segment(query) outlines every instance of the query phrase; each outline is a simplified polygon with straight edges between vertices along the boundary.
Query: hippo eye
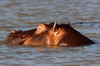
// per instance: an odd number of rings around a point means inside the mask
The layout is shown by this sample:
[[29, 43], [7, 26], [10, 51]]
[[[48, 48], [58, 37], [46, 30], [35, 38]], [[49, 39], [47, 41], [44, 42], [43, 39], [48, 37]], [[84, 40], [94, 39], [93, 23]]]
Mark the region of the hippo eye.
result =
[[39, 25], [38, 30], [41, 30], [41, 26], [40, 27]]
[[41, 30], [40, 26], [38, 29]]

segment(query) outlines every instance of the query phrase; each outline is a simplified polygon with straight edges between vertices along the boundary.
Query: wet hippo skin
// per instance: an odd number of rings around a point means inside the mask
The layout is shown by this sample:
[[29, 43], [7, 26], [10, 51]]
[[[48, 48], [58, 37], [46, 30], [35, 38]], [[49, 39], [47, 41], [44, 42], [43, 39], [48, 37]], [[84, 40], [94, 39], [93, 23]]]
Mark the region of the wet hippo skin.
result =
[[24, 45], [39, 45], [37, 44], [41, 45], [45, 44], [43, 45], [47, 45], [56, 46], [54, 45], [59, 46], [66, 46], [71, 47], [82, 46], [87, 45], [94, 44], [94, 42], [85, 36], [83, 35], [73, 28], [71, 26], [68, 22], [68, 24], [63, 24], [59, 25], [55, 23], [56, 24], [52, 23], [49, 25], [43, 24], [43, 23], [39, 25], [36, 31], [33, 36], [34, 37], [32, 37], [24, 42]]
[[19, 44], [17, 45], [23, 44], [26, 39], [27, 41], [27, 38], [33, 35], [36, 30], [37, 29], [31, 29], [29, 30], [24, 31], [20, 30], [15, 30], [11, 31], [7, 37], [6, 42], [9, 44], [13, 44], [11, 45]]
[[[28, 45], [33, 45], [33, 42], [35, 46], [37, 44], [38, 45], [39, 44], [39, 41], [37, 41], [37, 39], [35, 39], [40, 37], [40, 38], [43, 38], [41, 37], [42, 36], [42, 34], [44, 35], [45, 32], [44, 31], [47, 30], [47, 28], [51, 27], [54, 24], [51, 23], [49, 25], [42, 23], [39, 24], [39, 27], [37, 29], [30, 29], [30, 30], [22, 31], [22, 30], [15, 30], [10, 32], [8, 36], [7, 36], [7, 39], [6, 42], [7, 42], [7, 44], [16, 45], [17, 44], [17, 45], [26, 45], [24, 44], [25, 41], [27, 42], [30, 38], [32, 38], [32, 40], [34, 40], [34, 41], [32, 41], [32, 43], [30, 44], [28, 43]], [[41, 39], [41, 42], [43, 39]], [[41, 27], [42, 29], [40, 29]], [[34, 35], [34, 33], [36, 34]], [[43, 29], [43, 28], [45, 28]], [[38, 30], [36, 31], [36, 30]], [[36, 43], [36, 42], [38, 42]], [[45, 25], [45, 26], [44, 26]], [[41, 33], [42, 32], [42, 33]], [[32, 38], [33, 37], [33, 38]], [[27, 40], [27, 41], [26, 41]], [[31, 41], [30, 41], [31, 42]], [[38, 44], [37, 43], [38, 43]]]
[[64, 24], [60, 25], [59, 29], [58, 30], [57, 32], [56, 30], [57, 33], [54, 38], [55, 38], [55, 42], [52, 43], [55, 43], [57, 45], [64, 45], [70, 47], [74, 47], [87, 45], [94, 44], [94, 42], [85, 36], [80, 33], [72, 27], [71, 26], [69, 23], [68, 24]]
[[80, 33], [72, 27], [71, 26], [68, 22], [68, 24], [56, 24], [56, 22], [54, 22], [49, 24], [41, 23], [39, 24], [37, 28], [38, 29], [35, 29], [24, 31], [19, 30], [21, 31], [15, 31], [11, 33], [8, 35], [8, 39], [7, 39], [9, 43], [14, 43], [15, 41], [15, 44], [19, 44], [17, 43], [24, 45], [29, 46], [33, 45], [31, 46], [35, 46], [37, 45], [39, 46], [43, 45], [56, 46], [63, 46], [74, 47], [87, 45], [94, 44], [94, 42], [85, 36]]
[[53, 26], [54, 23], [51, 23], [48, 25], [44, 23], [39, 23], [39, 24], [36, 31], [35, 32], [32, 37], [28, 37], [30, 38], [26, 40], [23, 44], [24, 45], [31, 46], [29, 45], [37, 46], [48, 45], [48, 41], [50, 40], [47, 39], [48, 35], [47, 37], [48, 32]]

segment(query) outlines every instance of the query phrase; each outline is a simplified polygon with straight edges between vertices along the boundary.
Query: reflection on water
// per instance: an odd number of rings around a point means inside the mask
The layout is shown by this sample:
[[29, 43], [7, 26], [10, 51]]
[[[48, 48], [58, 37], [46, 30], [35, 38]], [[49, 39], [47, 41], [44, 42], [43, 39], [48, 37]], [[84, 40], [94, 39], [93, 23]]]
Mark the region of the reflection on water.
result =
[[[98, 0], [2, 0], [2, 1], [0, 0], [0, 65], [3, 66], [3, 65], [8, 66], [35, 66], [76, 66], [100, 66], [100, 45], [99, 47], [100, 41], [100, 14], [100, 1]], [[16, 46], [9, 46], [5, 44], [4, 40], [5, 40], [8, 33], [12, 30], [19, 30], [17, 29], [26, 30], [36, 28], [38, 23], [44, 21], [45, 23], [49, 23], [51, 21], [56, 21], [59, 23], [67, 23], [67, 21], [71, 21], [72, 26], [83, 34], [87, 36], [91, 39], [97, 43], [98, 44], [96, 44], [89, 46], [85, 46], [84, 48], [80, 47], [74, 47], [76, 48], [68, 47], [34, 47]]]

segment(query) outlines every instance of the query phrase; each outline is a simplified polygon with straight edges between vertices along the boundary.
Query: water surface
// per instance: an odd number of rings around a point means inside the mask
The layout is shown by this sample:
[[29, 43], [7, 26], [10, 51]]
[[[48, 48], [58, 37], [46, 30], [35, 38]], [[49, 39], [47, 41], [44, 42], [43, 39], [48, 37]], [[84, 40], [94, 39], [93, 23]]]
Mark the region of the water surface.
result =
[[[0, 0], [0, 66], [40, 66], [100, 66], [100, 26], [100, 1], [98, 0]], [[32, 29], [37, 27], [38, 23], [43, 22], [47, 23], [47, 24], [51, 22], [52, 21], [56, 21], [59, 23], [66, 23], [70, 21], [73, 27], [83, 34], [91, 39], [97, 43], [95, 44], [90, 46], [78, 47], [34, 47], [16, 46], [9, 46], [4, 43], [6, 37], [10, 31], [19, 29], [24, 30]]]

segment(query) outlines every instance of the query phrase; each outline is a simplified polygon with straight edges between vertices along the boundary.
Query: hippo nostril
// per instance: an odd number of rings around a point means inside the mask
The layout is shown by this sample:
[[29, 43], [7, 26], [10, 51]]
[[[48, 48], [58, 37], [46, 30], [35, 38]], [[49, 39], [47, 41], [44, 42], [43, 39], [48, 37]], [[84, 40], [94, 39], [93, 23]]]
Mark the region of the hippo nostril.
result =
[[24, 31], [20, 30], [14, 30], [9, 32], [12, 34], [17, 33], [22, 33]]
[[14, 31], [9, 32], [12, 33], [16, 33], [16, 31], [12, 30]]

